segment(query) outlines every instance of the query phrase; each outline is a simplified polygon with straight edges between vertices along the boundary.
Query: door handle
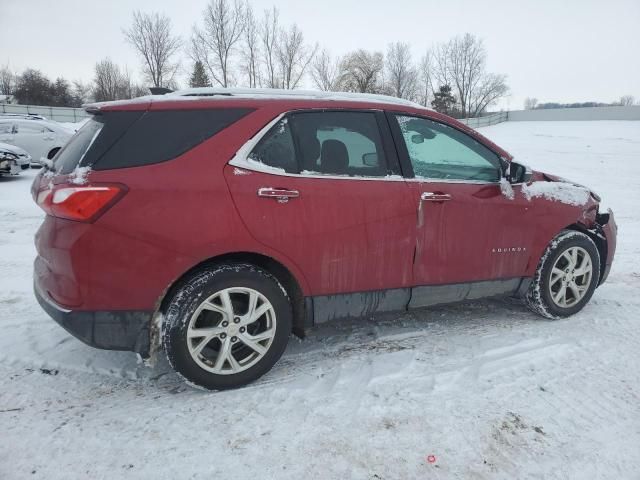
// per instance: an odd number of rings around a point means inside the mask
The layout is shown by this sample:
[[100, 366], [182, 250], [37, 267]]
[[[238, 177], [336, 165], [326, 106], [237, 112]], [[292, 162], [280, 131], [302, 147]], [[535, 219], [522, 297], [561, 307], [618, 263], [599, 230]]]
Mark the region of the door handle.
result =
[[442, 202], [451, 200], [452, 198], [450, 194], [441, 193], [423, 192], [421, 195], [421, 201]]
[[285, 189], [268, 187], [260, 187], [257, 192], [258, 197], [269, 198], [276, 199], [278, 203], [287, 203], [290, 198], [298, 198], [300, 195], [298, 190]]

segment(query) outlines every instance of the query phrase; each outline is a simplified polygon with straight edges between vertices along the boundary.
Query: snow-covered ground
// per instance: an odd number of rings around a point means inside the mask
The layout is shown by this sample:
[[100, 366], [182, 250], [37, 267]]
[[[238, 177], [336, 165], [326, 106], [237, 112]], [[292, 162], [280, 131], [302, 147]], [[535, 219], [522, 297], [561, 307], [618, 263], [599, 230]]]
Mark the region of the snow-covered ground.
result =
[[153, 369], [139, 365], [134, 354], [93, 350], [68, 335], [42, 312], [31, 294], [32, 238], [43, 216], [28, 195], [33, 172], [0, 180], [0, 479], [229, 478], [490, 479], [639, 479], [640, 467], [640, 122], [510, 122], [482, 129], [483, 133], [512, 152], [519, 161], [593, 187], [614, 210], [620, 227], [618, 255], [608, 282], [598, 290], [584, 312], [564, 321], [548, 321], [529, 312], [516, 300], [491, 300], [357, 322], [340, 323], [319, 328], [303, 341], [293, 340], [283, 358], [265, 378], [243, 389], [208, 394], [188, 387], [162, 361]]

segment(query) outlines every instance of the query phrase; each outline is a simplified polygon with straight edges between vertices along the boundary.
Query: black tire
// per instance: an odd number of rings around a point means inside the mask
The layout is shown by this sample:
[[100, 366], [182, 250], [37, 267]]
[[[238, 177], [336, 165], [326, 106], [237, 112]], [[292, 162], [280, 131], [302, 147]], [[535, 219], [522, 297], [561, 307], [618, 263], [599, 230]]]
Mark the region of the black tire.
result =
[[47, 159], [51, 160], [57, 153], [60, 149], [60, 147], [56, 147], [49, 152], [47, 156]]
[[[556, 319], [568, 317], [578, 312], [587, 304], [598, 285], [600, 276], [600, 257], [598, 249], [592, 239], [581, 231], [565, 230], [556, 236], [546, 249], [539, 263], [532, 282], [525, 297], [526, 304], [531, 310], [547, 318]], [[580, 247], [589, 255], [592, 267], [592, 273], [583, 297], [572, 305], [565, 307], [559, 305], [553, 300], [549, 285], [553, 268], [560, 257], [572, 247]]]
[[[166, 308], [163, 324], [163, 345], [168, 359], [173, 368], [190, 383], [212, 390], [221, 390], [239, 387], [257, 379], [269, 371], [279, 359], [285, 350], [292, 327], [292, 312], [291, 303], [284, 288], [273, 275], [253, 265], [237, 263], [229, 263], [215, 266], [199, 271], [181, 284], [176, 290]], [[187, 332], [192, 317], [196, 310], [205, 300], [227, 288], [245, 288], [257, 291], [271, 303], [275, 317], [275, 333], [267, 350], [257, 362], [245, 370], [236, 373], [218, 374], [206, 370], [196, 362], [189, 351]], [[209, 344], [214, 353], [217, 345], [219, 353], [222, 343], [218, 335]], [[237, 347], [230, 348], [246, 347], [241, 341], [237, 341]], [[221, 325], [221, 320], [215, 320], [213, 326]], [[210, 351], [208, 346], [201, 351]]]

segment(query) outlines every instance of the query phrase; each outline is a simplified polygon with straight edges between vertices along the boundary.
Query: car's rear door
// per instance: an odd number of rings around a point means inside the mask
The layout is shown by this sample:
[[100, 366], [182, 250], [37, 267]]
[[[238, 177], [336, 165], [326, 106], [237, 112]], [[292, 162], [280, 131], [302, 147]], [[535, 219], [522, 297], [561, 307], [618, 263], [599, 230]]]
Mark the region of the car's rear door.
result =
[[[384, 302], [396, 303], [395, 308], [404, 308], [412, 278], [412, 263], [415, 240], [415, 207], [407, 184], [399, 174], [399, 166], [384, 113], [372, 111], [320, 111], [291, 112], [277, 120], [252, 150], [234, 158], [225, 169], [225, 175], [235, 203], [246, 226], [257, 241], [295, 264], [305, 277], [313, 296], [323, 296], [394, 289], [402, 290], [396, 298], [383, 292], [376, 297], [381, 307]], [[360, 314], [377, 309], [377, 305], [362, 305]], [[355, 304], [364, 298], [371, 300], [373, 296], [354, 298]], [[335, 311], [336, 316], [346, 313]], [[352, 303], [350, 308], [360, 308]]]
[[498, 155], [464, 132], [446, 124], [431, 119], [399, 114], [388, 114], [404, 168], [407, 173], [418, 216], [418, 225], [414, 275], [416, 286], [411, 302], [411, 306], [420, 306], [500, 293], [517, 288], [528, 263], [528, 250], [534, 226], [530, 224], [529, 205], [518, 191], [512, 192], [508, 184], [506, 195], [502, 190], [500, 182], [502, 175]]

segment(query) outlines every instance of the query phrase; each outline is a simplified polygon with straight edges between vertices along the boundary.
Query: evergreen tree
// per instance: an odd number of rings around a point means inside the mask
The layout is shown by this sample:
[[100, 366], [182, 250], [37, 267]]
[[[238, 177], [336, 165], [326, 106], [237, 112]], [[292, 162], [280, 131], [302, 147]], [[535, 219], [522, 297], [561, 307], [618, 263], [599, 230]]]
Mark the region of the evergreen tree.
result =
[[448, 114], [452, 113], [453, 109], [455, 105], [456, 101], [455, 97], [451, 93], [451, 87], [448, 85], [443, 85], [439, 87], [439, 91], [434, 94], [434, 99], [432, 102], [432, 107], [437, 111], [441, 113]]
[[202, 63], [199, 61], [195, 61], [193, 72], [190, 78], [189, 84], [191, 88], [200, 87], [211, 87], [211, 83]]
[[57, 106], [68, 107], [73, 104], [73, 100], [68, 81], [61, 77], [58, 77], [53, 85], [53, 97], [51, 102], [53, 106]]

